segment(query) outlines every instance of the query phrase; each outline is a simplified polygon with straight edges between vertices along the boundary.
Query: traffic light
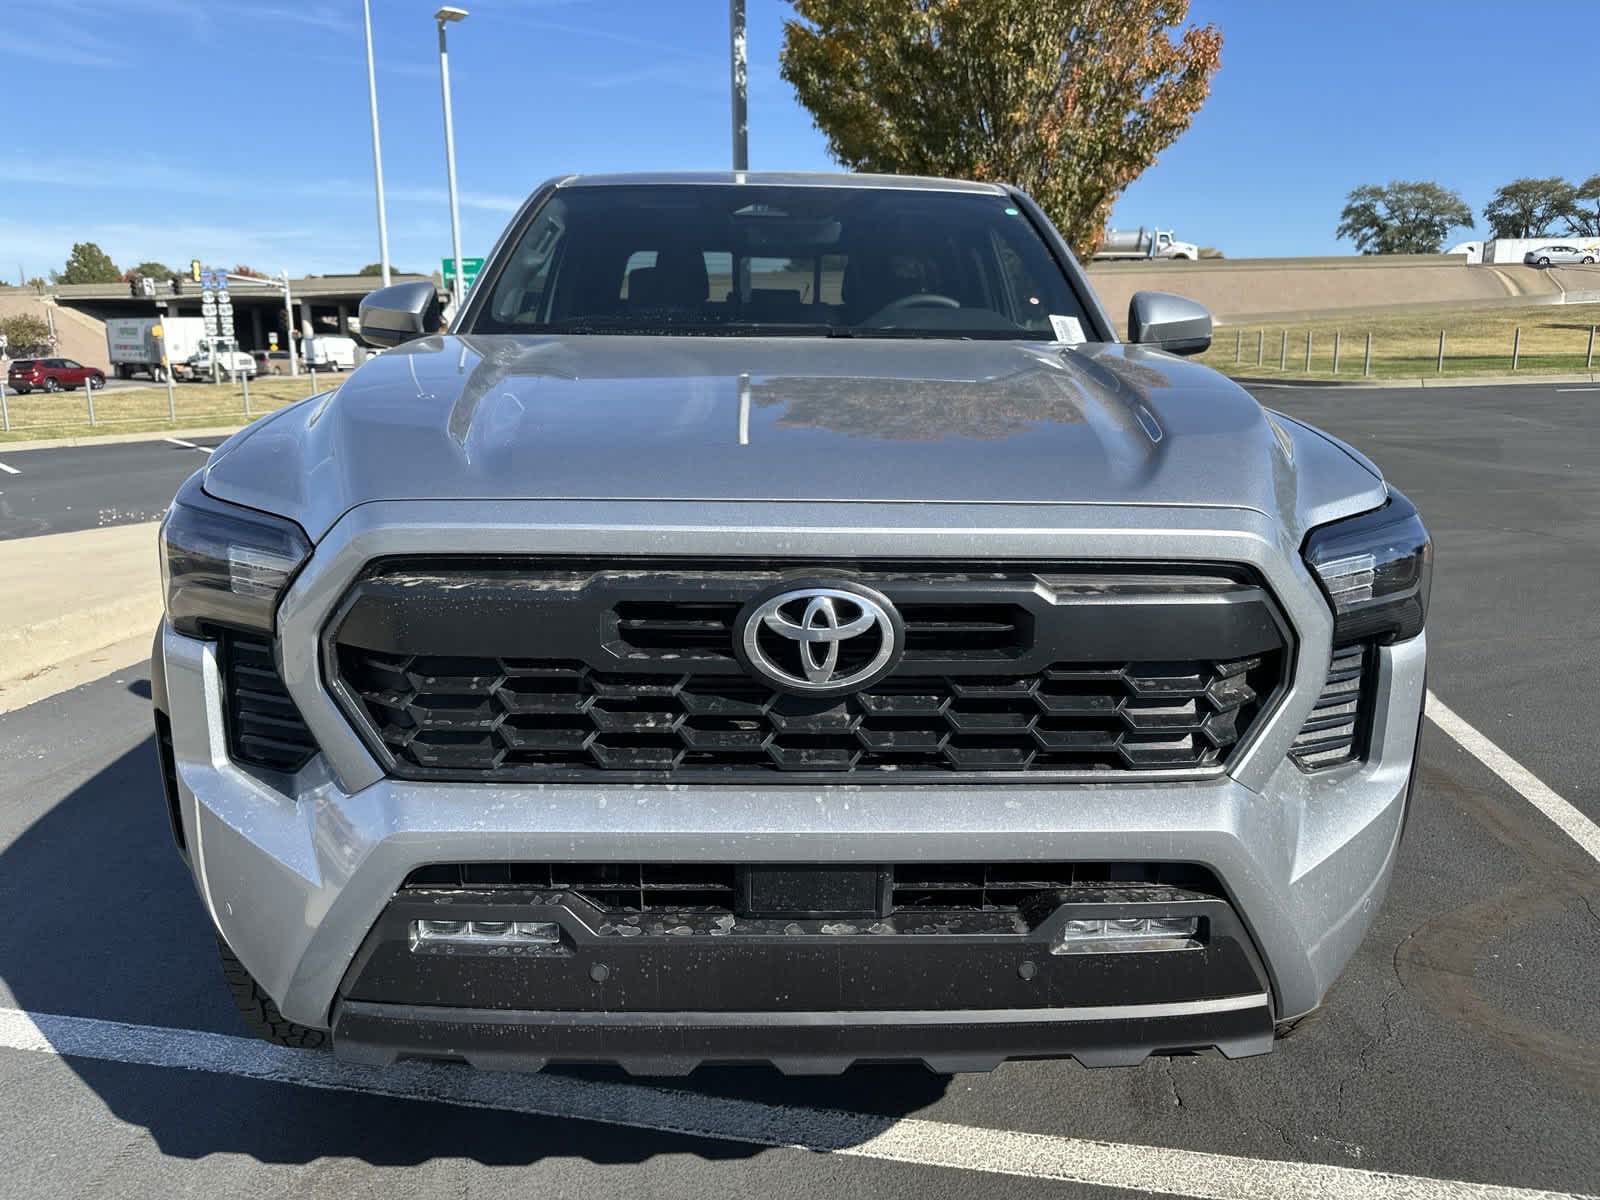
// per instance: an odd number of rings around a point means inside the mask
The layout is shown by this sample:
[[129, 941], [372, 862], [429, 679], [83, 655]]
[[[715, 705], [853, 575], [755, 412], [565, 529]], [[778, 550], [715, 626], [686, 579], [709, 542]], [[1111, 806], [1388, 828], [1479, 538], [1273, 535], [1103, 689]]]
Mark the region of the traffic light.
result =
[[138, 298], [141, 294], [140, 280], [137, 278], [129, 278], [128, 283], [130, 297]]
[[173, 295], [183, 295], [183, 279], [177, 275], [170, 278], [170, 288]]
[[190, 277], [192, 281], [197, 282], [201, 281], [201, 264], [200, 259], [191, 259], [190, 268]]

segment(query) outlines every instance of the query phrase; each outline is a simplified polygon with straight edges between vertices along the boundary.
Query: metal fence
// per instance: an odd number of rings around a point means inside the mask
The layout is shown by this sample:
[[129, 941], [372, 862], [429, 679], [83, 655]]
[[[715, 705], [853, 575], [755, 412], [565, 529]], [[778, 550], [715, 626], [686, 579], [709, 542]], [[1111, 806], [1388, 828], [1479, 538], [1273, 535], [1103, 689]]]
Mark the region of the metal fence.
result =
[[1384, 358], [1385, 346], [1372, 331], [1353, 332], [1348, 338], [1344, 331], [1301, 331], [1235, 328], [1232, 349], [1225, 363], [1218, 363], [1218, 346], [1214, 345], [1208, 359], [1214, 365], [1230, 365], [1236, 374], [1252, 368], [1277, 372], [1372, 378], [1376, 366], [1383, 375], [1432, 373], [1438, 375], [1477, 369], [1492, 372], [1523, 370], [1594, 372], [1598, 326], [1587, 325], [1586, 346], [1525, 345], [1521, 325], [1512, 328], [1503, 348], [1496, 348], [1481, 334], [1463, 337], [1466, 347], [1458, 347], [1449, 330], [1441, 327], [1431, 353], [1416, 353], [1416, 335], [1403, 339], [1406, 345]]
[[37, 389], [21, 395], [8, 387], [0, 370], [0, 433], [35, 432], [42, 436], [123, 427], [148, 428], [239, 424], [322, 390], [331, 382], [327, 371], [319, 378], [315, 370], [298, 377], [250, 378], [242, 374], [215, 384], [166, 382], [112, 387], [84, 385], [52, 392]]

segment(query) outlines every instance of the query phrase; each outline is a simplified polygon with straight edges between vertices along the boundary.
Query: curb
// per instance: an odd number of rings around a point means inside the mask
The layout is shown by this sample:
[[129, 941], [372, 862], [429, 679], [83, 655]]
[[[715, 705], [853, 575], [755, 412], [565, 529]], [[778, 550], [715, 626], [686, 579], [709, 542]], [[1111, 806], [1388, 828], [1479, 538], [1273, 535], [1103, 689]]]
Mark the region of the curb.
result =
[[195, 428], [181, 428], [159, 431], [146, 431], [118, 434], [90, 435], [23, 441], [0, 441], [0, 452], [7, 453], [86, 446], [122, 444], [152, 441], [161, 441], [171, 438], [191, 439], [197, 437], [228, 436], [244, 427], [246, 423], [232, 425]]
[[12, 685], [55, 666], [65, 659], [104, 649], [155, 628], [161, 619], [163, 608], [161, 596], [152, 593], [132, 595], [117, 601], [66, 613], [0, 634], [0, 662], [6, 663], [0, 685]]

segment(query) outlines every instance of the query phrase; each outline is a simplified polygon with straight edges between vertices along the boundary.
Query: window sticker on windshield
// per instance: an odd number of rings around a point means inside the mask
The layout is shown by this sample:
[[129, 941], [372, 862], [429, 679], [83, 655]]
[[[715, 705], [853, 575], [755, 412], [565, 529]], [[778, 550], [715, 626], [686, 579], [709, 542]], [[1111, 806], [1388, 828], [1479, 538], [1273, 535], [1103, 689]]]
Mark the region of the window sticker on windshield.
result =
[[1055, 337], [1056, 342], [1067, 345], [1079, 345], [1086, 341], [1079, 318], [1055, 314], [1050, 314], [1049, 318]]

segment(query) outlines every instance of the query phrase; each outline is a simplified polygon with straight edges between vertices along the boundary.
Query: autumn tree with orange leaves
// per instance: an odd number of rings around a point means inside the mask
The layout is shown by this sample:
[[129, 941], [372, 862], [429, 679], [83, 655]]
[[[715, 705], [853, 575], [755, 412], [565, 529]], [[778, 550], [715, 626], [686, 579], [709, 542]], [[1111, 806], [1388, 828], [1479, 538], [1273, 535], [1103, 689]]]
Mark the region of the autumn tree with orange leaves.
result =
[[786, 21], [779, 68], [826, 137], [832, 156], [851, 170], [962, 177], [1014, 183], [1035, 197], [1080, 256], [1093, 251], [1115, 198], [1185, 130], [1207, 96], [1223, 38], [1213, 26], [1183, 26], [1188, 0], [792, 0], [796, 16]]

